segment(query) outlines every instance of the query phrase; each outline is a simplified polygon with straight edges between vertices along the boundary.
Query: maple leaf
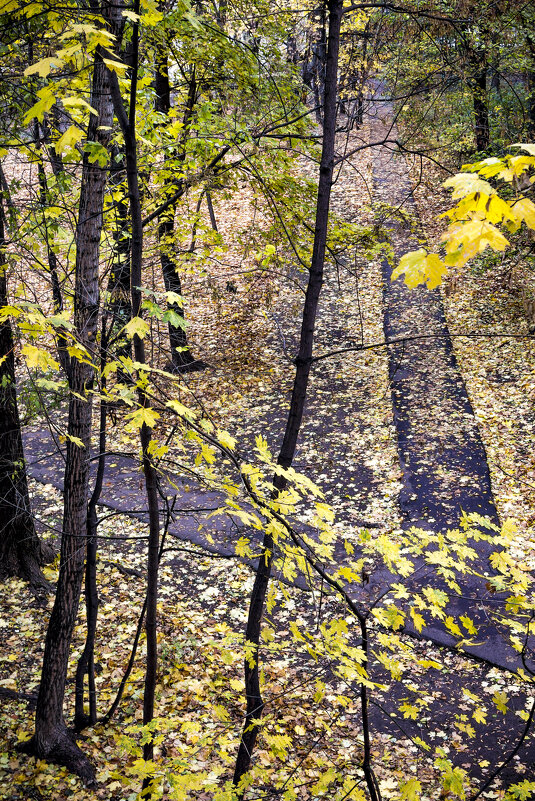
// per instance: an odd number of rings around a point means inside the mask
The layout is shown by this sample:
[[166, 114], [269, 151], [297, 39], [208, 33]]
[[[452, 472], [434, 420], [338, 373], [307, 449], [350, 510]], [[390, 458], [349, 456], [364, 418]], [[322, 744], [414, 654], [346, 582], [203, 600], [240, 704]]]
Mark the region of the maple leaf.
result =
[[62, 98], [62, 104], [68, 108], [80, 108], [84, 110], [88, 110], [92, 115], [98, 116], [98, 111], [91, 106], [84, 98], [78, 97], [72, 97]]
[[223, 430], [217, 430], [217, 438], [220, 444], [229, 449], [232, 450], [236, 447], [237, 440], [233, 437], [227, 431]]
[[436, 254], [428, 253], [424, 248], [404, 254], [401, 258], [399, 264], [392, 272], [391, 281], [399, 277], [404, 273], [405, 275], [405, 282], [408, 287], [413, 288], [421, 284], [426, 284], [429, 289], [433, 289], [439, 286], [442, 281], [443, 277], [448, 271], [446, 266]]
[[515, 215], [520, 221], [524, 221], [530, 229], [535, 230], [535, 204], [527, 198], [521, 198], [520, 200], [516, 201], [512, 204], [512, 208]]
[[29, 368], [43, 369], [44, 370], [51, 368], [55, 370], [59, 368], [59, 363], [45, 350], [29, 344], [27, 344], [22, 347], [22, 352]]
[[56, 56], [52, 56], [43, 59], [26, 68], [23, 75], [28, 76], [37, 74], [41, 77], [46, 77], [51, 72], [53, 68], [62, 66], [62, 60]]
[[496, 193], [493, 187], [487, 181], [481, 180], [475, 173], [459, 173], [445, 180], [443, 185], [447, 188], [453, 188], [452, 199], [463, 198], [468, 195], [479, 193], [489, 196]]
[[136, 429], [140, 429], [144, 424], [149, 428], [153, 428], [157, 420], [161, 416], [155, 410], [149, 407], [142, 407], [132, 412], [125, 416], [130, 422], [125, 427], [125, 431], [132, 431]]
[[419, 780], [415, 778], [412, 778], [405, 782], [401, 786], [401, 798], [407, 801], [418, 801], [421, 797], [421, 792], [422, 788], [421, 784]]
[[129, 338], [137, 336], [142, 339], [150, 332], [150, 325], [141, 317], [137, 316], [132, 318], [124, 327], [124, 330]]
[[502, 712], [502, 714], [506, 714], [508, 709], [507, 705], [508, 699], [506, 693], [502, 691], [496, 691], [493, 696], [492, 699], [498, 710]]
[[84, 136], [84, 132], [76, 125], [71, 125], [57, 141], [55, 145], [56, 151], [63, 154], [74, 149], [76, 145]]

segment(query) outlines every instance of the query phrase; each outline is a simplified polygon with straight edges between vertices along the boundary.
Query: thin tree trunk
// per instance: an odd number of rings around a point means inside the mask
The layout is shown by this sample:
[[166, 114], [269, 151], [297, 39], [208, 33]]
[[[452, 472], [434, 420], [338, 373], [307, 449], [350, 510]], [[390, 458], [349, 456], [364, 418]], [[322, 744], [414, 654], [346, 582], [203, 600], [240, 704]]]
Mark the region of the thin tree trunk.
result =
[[[47, 632], [41, 680], [36, 712], [35, 734], [26, 749], [38, 757], [64, 764], [88, 783], [94, 782], [94, 768], [75, 743], [73, 734], [67, 729], [63, 714], [63, 706], [69, 651], [79, 603], [83, 574], [87, 527], [87, 507], [92, 405], [93, 366], [73, 358], [69, 376], [70, 395], [66, 462], [64, 485], [64, 510], [59, 577], [55, 600]], [[85, 154], [83, 163], [82, 180], [76, 236], [76, 255], [74, 321], [78, 340], [94, 357], [99, 307], [99, 259], [107, 169], [91, 163]], [[95, 57], [90, 103], [99, 115], [90, 115], [87, 139], [107, 148], [113, 116], [106, 68], [99, 53]], [[81, 441], [81, 447], [73, 438]]]
[[[106, 433], [108, 404], [103, 396], [106, 390], [106, 380], [104, 370], [107, 361], [108, 339], [107, 319], [104, 314], [101, 329], [100, 358], [101, 390], [99, 432], [99, 447], [96, 477], [87, 512], [87, 546], [85, 575], [86, 639], [83, 651], [77, 663], [75, 691], [75, 709], [74, 724], [76, 731], [81, 731], [86, 725], [94, 725], [97, 721], [97, 702], [95, 676], [94, 647], [97, 623], [99, 600], [97, 581], [97, 531], [98, 527], [97, 506], [102, 490], [106, 464]], [[86, 674], [88, 686], [88, 714], [84, 709], [84, 682]]]
[[[27, 580], [35, 587], [49, 587], [39, 567], [44, 561], [44, 553], [36, 533], [30, 505], [16, 392], [16, 385], [13, 335], [10, 322], [8, 318], [0, 322], [0, 580], [10, 576], [18, 576]], [[6, 272], [4, 214], [3, 208], [0, 203], [0, 307], [7, 305], [7, 277]]]
[[488, 150], [490, 143], [489, 116], [488, 107], [487, 78], [487, 71], [486, 54], [482, 51], [472, 52], [472, 59], [474, 70], [471, 80], [472, 93], [473, 99], [475, 144], [477, 151], [484, 151]]
[[[54, 312], [57, 314], [63, 311], [63, 300], [59, 278], [57, 258], [50, 241], [47, 223], [44, 212], [49, 202], [49, 194], [47, 178], [42, 158], [40, 154], [38, 164], [39, 196], [41, 207], [43, 211], [43, 226], [52, 292]], [[67, 339], [66, 330], [60, 327], [57, 331], [57, 342], [58, 358], [64, 373], [68, 375], [70, 364], [70, 359], [67, 349]], [[34, 126], [34, 138], [37, 149], [41, 155], [41, 139], [39, 122], [35, 119]], [[52, 147], [53, 170], [56, 175], [63, 170], [63, 164]]]
[[[113, 321], [111, 333], [111, 348], [115, 358], [130, 358], [132, 354], [131, 344], [125, 335], [118, 334], [132, 317], [130, 290], [131, 277], [130, 248], [129, 209], [126, 191], [116, 204], [116, 217], [113, 235], [115, 243], [112, 267], [108, 285], [109, 301], [108, 309]], [[117, 187], [123, 182], [125, 173], [125, 160], [124, 147], [113, 146], [112, 150], [110, 174], [111, 183]], [[128, 383], [130, 379], [124, 371], [118, 368], [118, 379], [124, 383]]]
[[[336, 119], [338, 57], [343, 0], [328, 0], [329, 26], [327, 45], [323, 126], [323, 145], [320, 165], [313, 252], [303, 312], [299, 350], [296, 360], [296, 372], [284, 438], [278, 458], [278, 464], [286, 468], [291, 467], [302, 421], [312, 360], [314, 334], [318, 303], [322, 285], [334, 160]], [[253, 644], [252, 659], [245, 659], [244, 666], [247, 710], [237, 758], [233, 782], [238, 791], [238, 798], [243, 798], [244, 792], [240, 787], [240, 781], [248, 771], [260, 726], [257, 721], [261, 718], [264, 706], [260, 685], [259, 662], [259, 647], [265, 599], [270, 577], [273, 558], [273, 537], [266, 532], [264, 539], [251, 596], [246, 632], [246, 642]], [[276, 494], [286, 487], [286, 479], [276, 474], [273, 480]]]
[[[174, 231], [175, 203], [159, 217], [158, 228], [158, 236], [161, 265], [166, 291], [182, 296], [182, 288], [180, 276], [175, 257]], [[194, 358], [189, 349], [182, 302], [169, 301], [167, 308], [175, 313], [180, 322], [176, 324], [168, 324], [169, 339], [171, 351], [171, 369], [179, 374], [201, 369], [206, 365]], [[169, 116], [171, 105], [171, 95], [168, 70], [167, 51], [159, 56], [155, 77], [155, 87], [156, 93], [155, 110]], [[182, 151], [178, 154], [179, 160], [183, 162], [185, 145], [197, 90], [195, 71], [191, 76], [187, 102], [183, 120], [183, 133]]]
[[[150, 458], [151, 429], [143, 423], [140, 433], [142, 460], [149, 515], [149, 530], [147, 576], [146, 619], [145, 623], [147, 651], [143, 709], [143, 725], [150, 723], [154, 716], [154, 706], [157, 671], [157, 615], [159, 548], [159, 509], [156, 471]], [[139, 26], [136, 22], [133, 27], [132, 48], [133, 52], [129, 112], [127, 116], [121, 96], [116, 73], [110, 73], [110, 84], [115, 112], [124, 136], [132, 231], [131, 252], [131, 285], [132, 313], [135, 318], [141, 314], [141, 299], [143, 240], [143, 230], [137, 159], [135, 104], [137, 83]], [[133, 339], [135, 360], [141, 364], [146, 363], [143, 339], [136, 335]], [[144, 745], [143, 756], [146, 761], [152, 760], [154, 755], [153, 740]], [[138, 400], [141, 407], [149, 407], [149, 400], [142, 387], [138, 388]], [[136, 0], [134, 11], [139, 14], [139, 0]], [[147, 789], [149, 782], [145, 781], [142, 788]]]
[[528, 80], [529, 91], [528, 100], [528, 124], [527, 128], [528, 132], [528, 136], [530, 140], [535, 140], [535, 69], [529, 73]]

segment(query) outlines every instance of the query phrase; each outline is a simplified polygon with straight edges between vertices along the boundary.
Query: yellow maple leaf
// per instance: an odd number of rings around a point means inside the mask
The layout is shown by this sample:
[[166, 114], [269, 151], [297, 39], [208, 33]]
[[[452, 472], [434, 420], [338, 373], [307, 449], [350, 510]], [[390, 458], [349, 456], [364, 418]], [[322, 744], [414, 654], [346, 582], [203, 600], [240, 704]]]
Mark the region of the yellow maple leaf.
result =
[[45, 370], [49, 368], [55, 369], [59, 369], [59, 364], [47, 351], [32, 345], [27, 344], [22, 347], [22, 353], [24, 356], [28, 367], [32, 368], [43, 369]]
[[440, 285], [444, 275], [447, 271], [447, 267], [436, 254], [428, 253], [424, 248], [404, 254], [401, 258], [397, 267], [393, 271], [391, 277], [393, 281], [404, 273], [405, 275], [405, 282], [408, 287], [412, 288], [425, 283], [429, 289], [433, 289]]
[[458, 173], [445, 181], [443, 185], [447, 188], [453, 188], [452, 199], [464, 198], [468, 195], [479, 193], [489, 196], [495, 194], [495, 190], [488, 182], [481, 179], [477, 174], [471, 173]]
[[53, 67], [60, 67], [63, 63], [61, 59], [56, 56], [45, 58], [26, 68], [23, 75], [28, 76], [37, 74], [41, 77], [46, 77], [51, 71]]
[[84, 136], [84, 132], [76, 125], [71, 125], [57, 141], [55, 147], [56, 151], [62, 154], [71, 151]]
[[535, 204], [529, 199], [524, 197], [512, 204], [512, 209], [517, 219], [525, 222], [530, 229], [535, 230]]
[[129, 419], [129, 423], [125, 427], [125, 431], [131, 431], [136, 429], [140, 429], [144, 424], [149, 428], [153, 428], [157, 420], [161, 416], [154, 409], [142, 407], [127, 415], [127, 419]]
[[468, 222], [460, 222], [450, 225], [443, 237], [445, 244], [447, 255], [445, 260], [446, 264], [452, 264], [463, 265], [472, 258], [483, 251], [488, 247], [496, 251], [503, 251], [508, 246], [509, 242], [497, 228], [486, 220], [475, 219]]
[[150, 327], [148, 323], [140, 317], [136, 316], [138, 317], [134, 317], [125, 325], [124, 330], [126, 334], [130, 339], [137, 335], [141, 340], [148, 334]]

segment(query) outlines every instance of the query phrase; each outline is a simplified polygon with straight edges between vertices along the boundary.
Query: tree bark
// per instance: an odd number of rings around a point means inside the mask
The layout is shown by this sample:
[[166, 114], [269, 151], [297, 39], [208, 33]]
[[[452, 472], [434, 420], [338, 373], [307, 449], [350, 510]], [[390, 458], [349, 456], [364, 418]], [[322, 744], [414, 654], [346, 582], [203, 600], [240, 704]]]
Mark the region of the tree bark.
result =
[[[166, 290], [182, 296], [182, 286], [177, 263], [174, 257], [175, 245], [173, 241], [174, 229], [175, 203], [158, 218], [158, 236], [161, 266]], [[189, 349], [182, 303], [168, 301], [168, 308], [176, 314], [183, 324], [175, 325], [169, 323], [168, 328], [171, 353], [171, 370], [177, 373], [185, 373], [204, 368], [204, 363], [194, 359]], [[155, 87], [156, 93], [155, 110], [168, 116], [171, 106], [171, 95], [166, 51], [159, 56], [155, 77]], [[197, 91], [195, 72], [191, 76], [187, 102], [183, 120], [184, 130], [182, 149], [184, 149]], [[183, 162], [183, 153], [178, 153], [179, 160]]]
[[[158, 489], [156, 472], [150, 456], [151, 429], [144, 423], [140, 431], [143, 468], [149, 515], [146, 611], [145, 625], [147, 650], [143, 710], [143, 725], [150, 723], [154, 716], [154, 707], [158, 657], [157, 646], [157, 612], [158, 590], [159, 548], [160, 543]], [[131, 290], [132, 312], [134, 317], [141, 315], [141, 300], [143, 241], [143, 228], [137, 155], [135, 104], [138, 64], [138, 22], [133, 25], [132, 45], [133, 49], [129, 113], [127, 114], [122, 99], [116, 74], [109, 72], [110, 86], [114, 109], [124, 137], [130, 213], [132, 230], [131, 253]], [[144, 341], [136, 334], [133, 339], [135, 360], [141, 364], [146, 364]], [[140, 407], [148, 407], [150, 403], [143, 387], [138, 387], [138, 400]], [[147, 762], [153, 759], [153, 741], [144, 744], [143, 757]], [[135, 1], [134, 11], [139, 14], [139, 0]], [[149, 780], [145, 780], [142, 787], [145, 791], [149, 786]], [[150, 788], [145, 797], [150, 797]]]
[[487, 76], [487, 66], [486, 55], [484, 51], [479, 50], [472, 53], [473, 73], [471, 77], [471, 84], [473, 100], [474, 118], [474, 128], [475, 144], [477, 151], [484, 151], [488, 150], [490, 143], [489, 114], [488, 109]]
[[[87, 527], [87, 509], [92, 405], [93, 366], [73, 358], [69, 374], [70, 393], [64, 487], [64, 509], [59, 576], [55, 600], [47, 632], [42, 672], [36, 712], [35, 734], [26, 749], [37, 756], [63, 764], [89, 784], [94, 783], [94, 768], [75, 743], [73, 734], [67, 729], [63, 714], [63, 706], [69, 651], [79, 603], [83, 574]], [[76, 237], [74, 321], [77, 339], [94, 357], [99, 307], [99, 259], [107, 169], [91, 163], [84, 155]], [[113, 114], [106, 68], [99, 53], [95, 56], [90, 103], [99, 115], [90, 115], [87, 139], [108, 147]], [[74, 437], [82, 441], [81, 446], [72, 441]]]
[[[312, 359], [315, 325], [319, 299], [322, 286], [334, 160], [336, 120], [338, 60], [343, 0], [328, 0], [329, 24], [326, 60], [322, 155], [320, 165], [313, 252], [303, 312], [299, 351], [295, 361], [296, 371], [284, 438], [278, 458], [278, 464], [286, 468], [291, 466], [303, 417]], [[261, 693], [259, 669], [259, 648], [264, 604], [272, 567], [274, 543], [270, 534], [265, 533], [251, 596], [246, 632], [246, 641], [253, 644], [253, 664], [246, 658], [244, 666], [247, 708], [242, 737], [238, 752], [233, 781], [240, 799], [244, 797], [244, 791], [239, 788], [240, 781], [248, 770], [260, 727], [258, 721], [262, 715], [264, 704]], [[275, 495], [285, 488], [287, 482], [284, 477], [276, 475], [273, 480]]]
[[[13, 335], [9, 318], [0, 322], [0, 579], [17, 576], [29, 581], [35, 587], [49, 587], [39, 567], [45, 561], [45, 553], [37, 536], [31, 511], [23, 449], [20, 421], [17, 402]], [[7, 305], [7, 264], [4, 251], [5, 237], [3, 208], [0, 206], [0, 307]]]
[[[132, 352], [131, 344], [125, 335], [119, 333], [132, 317], [132, 311], [130, 293], [131, 266], [130, 261], [130, 238], [128, 200], [126, 190], [124, 194], [116, 204], [116, 217], [113, 235], [115, 243], [112, 268], [108, 284], [109, 302], [108, 309], [113, 321], [110, 339], [112, 351], [116, 359], [125, 358], [131, 358]], [[112, 184], [116, 186], [120, 185], [124, 179], [125, 169], [124, 147], [113, 146], [111, 156], [110, 178]], [[118, 372], [118, 379], [124, 383], [129, 383], [129, 378], [119, 367]]]

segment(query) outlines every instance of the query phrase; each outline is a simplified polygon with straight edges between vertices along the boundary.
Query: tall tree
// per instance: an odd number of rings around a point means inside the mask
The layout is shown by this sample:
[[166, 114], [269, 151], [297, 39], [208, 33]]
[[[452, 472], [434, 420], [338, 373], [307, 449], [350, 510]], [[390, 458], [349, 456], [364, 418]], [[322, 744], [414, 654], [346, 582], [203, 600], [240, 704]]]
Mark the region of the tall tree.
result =
[[[298, 355], [295, 360], [296, 371], [284, 437], [277, 461], [285, 469], [292, 465], [302, 422], [311, 368], [316, 318], [323, 280], [330, 202], [335, 156], [335, 143], [337, 108], [337, 79], [343, 0], [328, 0], [328, 29], [325, 73], [323, 119], [323, 139], [320, 165], [313, 250], [303, 311]], [[274, 543], [272, 534], [266, 531], [251, 593], [245, 639], [251, 648], [244, 662], [246, 697], [246, 715], [233, 778], [240, 799], [244, 796], [242, 779], [248, 771], [259, 730], [264, 704], [261, 693], [259, 659], [261, 630], [264, 607], [274, 556]], [[278, 473], [273, 480], [275, 497], [287, 486], [287, 479]]]
[[[30, 504], [17, 399], [13, 334], [9, 318], [2, 316], [0, 320], [0, 578], [19, 576], [29, 581], [34, 586], [48, 586], [40, 568], [47, 555], [47, 550], [43, 548], [36, 532]], [[7, 261], [5, 253], [5, 219], [3, 206], [0, 202], [0, 308], [8, 305], [7, 288]]]
[[[94, 370], [91, 360], [72, 358], [69, 374], [70, 391], [64, 488], [64, 504], [59, 575], [55, 599], [47, 631], [35, 722], [35, 734], [26, 748], [31, 754], [65, 765], [90, 784], [94, 779], [94, 768], [78, 747], [64, 720], [63, 705], [70, 645], [79, 603], [83, 576], [87, 526], [87, 506], [91, 439], [92, 393]], [[76, 235], [75, 293], [74, 298], [74, 329], [78, 343], [95, 360], [99, 302], [99, 260], [104, 198], [108, 171], [106, 166], [91, 160], [87, 151], [84, 155]], [[90, 114], [86, 140], [107, 150], [109, 143], [113, 112], [106, 67], [98, 49], [94, 59], [90, 103], [96, 114]], [[112, 27], [119, 11], [110, 5], [104, 12]]]
[[[176, 202], [158, 217], [158, 235], [161, 265], [166, 291], [182, 298], [182, 284], [177, 263], [174, 237]], [[169, 311], [174, 312], [173, 321], [168, 323], [169, 339], [171, 350], [171, 369], [178, 373], [184, 373], [204, 367], [204, 363], [194, 358], [188, 345], [182, 299], [168, 302]], [[171, 88], [169, 79], [168, 56], [168, 45], [165, 41], [159, 51], [155, 77], [155, 110], [168, 117], [171, 107]], [[182, 166], [185, 158], [185, 150], [197, 89], [194, 64], [191, 71], [186, 105], [183, 116], [183, 130], [178, 155], [178, 167]]]

